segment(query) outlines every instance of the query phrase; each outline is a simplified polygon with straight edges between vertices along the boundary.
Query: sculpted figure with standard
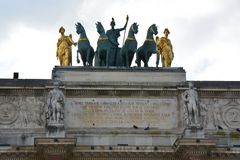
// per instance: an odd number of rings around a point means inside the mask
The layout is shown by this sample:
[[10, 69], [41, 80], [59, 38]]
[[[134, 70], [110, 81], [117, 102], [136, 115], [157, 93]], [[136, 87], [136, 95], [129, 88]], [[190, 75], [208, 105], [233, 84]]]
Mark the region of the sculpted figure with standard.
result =
[[120, 35], [120, 32], [126, 29], [128, 22], [129, 18], [127, 15], [126, 20], [126, 22], [123, 28], [115, 29], [115, 21], [113, 17], [112, 20], [110, 24], [111, 25], [111, 29], [106, 32], [107, 37], [108, 35], [109, 41], [110, 41], [112, 45], [111, 48], [111, 52], [109, 56], [110, 56], [109, 61], [109, 66], [115, 66], [120, 65], [117, 63], [121, 63], [121, 61], [117, 59], [120, 58], [120, 54], [119, 56], [118, 54], [120, 50], [118, 47], [119, 43], [118, 44], [118, 39]]

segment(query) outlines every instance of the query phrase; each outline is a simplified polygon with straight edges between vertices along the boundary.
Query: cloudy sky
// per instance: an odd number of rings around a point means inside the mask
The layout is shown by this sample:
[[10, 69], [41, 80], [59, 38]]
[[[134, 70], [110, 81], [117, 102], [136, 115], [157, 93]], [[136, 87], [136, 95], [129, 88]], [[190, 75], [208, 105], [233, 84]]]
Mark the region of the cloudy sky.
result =
[[[0, 34], [0, 78], [12, 78], [13, 72], [19, 72], [19, 78], [36, 78], [47, 79], [51, 78], [51, 72], [54, 66], [59, 64], [56, 58], [56, 42], [59, 37], [58, 28], [63, 25], [66, 29], [66, 34], [72, 34], [74, 41], [79, 40], [75, 30], [75, 23], [80, 22], [84, 26], [92, 46], [96, 49], [96, 43], [98, 36], [95, 24], [98, 21], [102, 22], [106, 30], [110, 29], [111, 16], [115, 18], [116, 28], [124, 27], [125, 18], [128, 13], [129, 17], [129, 23], [128, 27], [134, 22], [139, 23], [139, 32], [136, 36], [139, 46], [141, 46], [146, 36], [147, 28], [153, 23], [157, 24], [160, 37], [165, 27], [169, 28], [171, 33], [169, 37], [174, 48], [175, 57], [172, 66], [175, 67], [182, 67], [187, 71], [187, 80], [240, 80], [240, 76], [239, 72], [240, 66], [240, 0], [117, 0], [15, 0], [0, 0]], [[73, 66], [83, 65], [76, 63], [76, 48], [73, 46]], [[150, 60], [150, 66], [155, 66], [155, 54]], [[122, 46], [123, 36], [123, 31], [119, 40], [120, 46]]]

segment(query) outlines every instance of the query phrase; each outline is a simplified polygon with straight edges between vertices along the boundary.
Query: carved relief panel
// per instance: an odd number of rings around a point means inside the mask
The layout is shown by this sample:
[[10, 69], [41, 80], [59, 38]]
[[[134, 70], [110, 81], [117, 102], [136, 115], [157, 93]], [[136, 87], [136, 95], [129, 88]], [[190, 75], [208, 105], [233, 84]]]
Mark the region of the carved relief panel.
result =
[[219, 99], [213, 98], [215, 99], [203, 99], [202, 102], [206, 107], [207, 108], [206, 119], [205, 117], [206, 121], [205, 128], [212, 129], [235, 129], [240, 127], [240, 100], [236, 99]]
[[0, 99], [0, 128], [36, 128], [43, 127], [45, 123], [44, 120], [45, 97], [23, 97], [15, 96], [9, 97], [1, 96]]
[[7, 125], [15, 122], [19, 115], [19, 108], [14, 104], [10, 102], [2, 102], [4, 103], [0, 103], [0, 124], [2, 124]]

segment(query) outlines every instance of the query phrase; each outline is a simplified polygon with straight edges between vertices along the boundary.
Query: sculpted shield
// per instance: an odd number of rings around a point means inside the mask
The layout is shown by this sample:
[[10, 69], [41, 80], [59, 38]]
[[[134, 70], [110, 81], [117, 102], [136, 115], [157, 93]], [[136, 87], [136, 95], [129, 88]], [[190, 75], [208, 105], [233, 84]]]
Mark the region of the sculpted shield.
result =
[[18, 117], [18, 110], [17, 106], [13, 105], [15, 104], [9, 103], [3, 103], [1, 104], [0, 105], [0, 124], [10, 124], [14, 122]]

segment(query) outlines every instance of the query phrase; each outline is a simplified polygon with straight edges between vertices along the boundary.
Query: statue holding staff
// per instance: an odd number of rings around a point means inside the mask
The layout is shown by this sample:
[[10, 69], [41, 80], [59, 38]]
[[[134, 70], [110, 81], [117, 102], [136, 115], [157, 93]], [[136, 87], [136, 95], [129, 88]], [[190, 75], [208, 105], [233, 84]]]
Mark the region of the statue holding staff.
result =
[[117, 60], [117, 55], [119, 51], [118, 44], [119, 46], [118, 40], [121, 31], [126, 30], [126, 29], [128, 22], [129, 18], [127, 14], [126, 21], [126, 22], [123, 28], [116, 29], [114, 28], [115, 26], [115, 21], [113, 17], [112, 20], [110, 24], [111, 25], [111, 29], [106, 32], [107, 35], [112, 45], [111, 50], [109, 61], [110, 62], [109, 65], [112, 66], [116, 66]]

